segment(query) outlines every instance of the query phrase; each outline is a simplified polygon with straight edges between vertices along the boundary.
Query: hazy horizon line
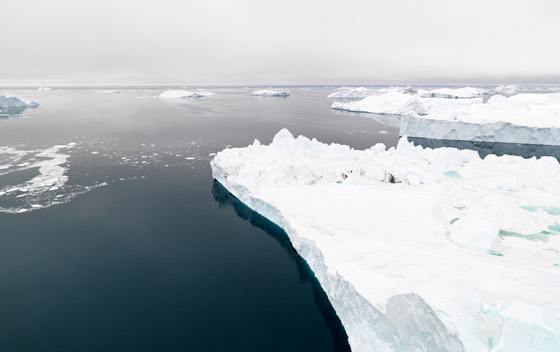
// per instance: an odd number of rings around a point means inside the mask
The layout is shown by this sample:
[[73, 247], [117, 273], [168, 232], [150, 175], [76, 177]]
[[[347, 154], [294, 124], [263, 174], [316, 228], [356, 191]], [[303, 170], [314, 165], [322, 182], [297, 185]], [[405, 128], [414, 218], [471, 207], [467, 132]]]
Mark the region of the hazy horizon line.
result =
[[477, 81], [468, 80], [446, 81], [445, 80], [439, 81], [435, 80], [421, 81], [414, 80], [404, 81], [403, 80], [367, 82], [344, 82], [346, 83], [334, 82], [300, 83], [277, 82], [265, 83], [222, 83], [200, 82], [152, 82], [148, 81], [140, 82], [66, 82], [40, 81], [10, 82], [0, 82], [0, 88], [4, 89], [9, 88], [36, 88], [41, 87], [64, 88], [128, 88], [171, 87], [197, 88], [212, 87], [218, 88], [253, 87], [257, 88], [268, 87], [340, 87], [347, 86], [351, 87], [370, 86], [386, 86], [390, 85], [399, 86], [463, 86], [467, 85], [476, 86], [522, 85], [540, 85], [544, 86], [553, 85], [560, 85], [560, 79], [552, 80], [499, 80]]

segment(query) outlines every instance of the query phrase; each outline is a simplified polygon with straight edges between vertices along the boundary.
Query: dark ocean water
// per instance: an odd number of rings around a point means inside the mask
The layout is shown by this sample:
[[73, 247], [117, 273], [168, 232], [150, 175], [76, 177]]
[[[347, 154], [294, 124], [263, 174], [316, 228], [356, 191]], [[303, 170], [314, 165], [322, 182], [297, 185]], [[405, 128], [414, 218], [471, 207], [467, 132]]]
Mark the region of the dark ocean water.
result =
[[293, 250], [283, 231], [241, 204], [212, 179], [209, 163], [213, 154], [229, 146], [246, 146], [256, 138], [267, 144], [281, 128], [326, 142], [343, 143], [362, 150], [380, 141], [391, 147], [397, 143], [398, 129], [364, 116], [333, 114], [327, 96], [334, 88], [291, 88], [290, 98], [262, 98], [249, 96], [251, 89], [210, 89], [219, 95], [195, 100], [164, 101], [152, 98], [163, 90], [123, 90], [118, 94], [100, 94], [93, 90], [72, 89], [51, 91], [15, 90], [11, 92], [40, 102], [40, 108], [0, 121], [0, 148], [0, 165], [0, 189], [20, 186], [38, 174], [43, 160], [54, 160], [40, 152], [57, 145], [75, 144], [57, 153], [69, 156], [62, 166], [68, 179], [58, 188], [39, 189], [35, 192], [21, 189], [0, 197], [0, 207], [6, 211], [36, 210], [18, 214], [0, 213], [0, 351], [348, 351], [346, 336], [327, 299], [303, 260]]

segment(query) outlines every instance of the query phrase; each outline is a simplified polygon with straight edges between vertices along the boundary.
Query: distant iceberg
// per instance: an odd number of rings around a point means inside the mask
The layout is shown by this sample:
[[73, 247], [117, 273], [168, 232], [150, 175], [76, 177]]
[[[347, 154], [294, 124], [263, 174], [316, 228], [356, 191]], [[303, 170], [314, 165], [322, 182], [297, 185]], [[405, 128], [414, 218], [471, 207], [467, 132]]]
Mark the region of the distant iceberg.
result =
[[527, 159], [509, 156], [480, 158], [476, 152], [449, 148], [429, 149], [414, 146], [403, 137], [397, 147], [387, 150], [382, 143], [363, 151], [336, 144], [325, 144], [302, 137], [294, 138], [288, 130], [281, 130], [268, 147], [256, 141], [246, 148], [228, 148], [217, 154], [211, 163], [213, 176], [238, 199], [285, 230], [295, 249], [307, 262], [322, 286], [343, 324], [353, 352], [389, 351], [558, 351], [560, 347], [560, 188], [560, 165], [555, 158]]
[[40, 91], [50, 91], [54, 89], [51, 87], [42, 87], [42, 86], [37, 89]]
[[212, 92], [204, 91], [199, 91], [195, 92], [183, 90], [168, 90], [158, 95], [158, 98], [168, 98], [172, 99], [181, 98], [199, 98], [211, 96], [216, 95]]
[[377, 90], [364, 87], [353, 88], [343, 87], [336, 92], [328, 95], [327, 97], [333, 99], [358, 99], [367, 97], [376, 93]]
[[104, 91], [99, 91], [96, 93], [103, 94], [116, 94], [121, 92], [118, 90], [102, 90]]
[[434, 98], [457, 99], [468, 99], [478, 97], [487, 92], [483, 89], [471, 87], [463, 87], [459, 88], [439, 88], [431, 90], [419, 89], [417, 94], [421, 97], [426, 98]]
[[287, 97], [291, 95], [288, 91], [284, 91], [264, 90], [256, 90], [258, 91], [254, 91], [251, 95], [255, 96], [270, 97]]
[[27, 109], [32, 108], [36, 108], [40, 105], [35, 101], [25, 99], [16, 95], [10, 94], [0, 94], [0, 114], [7, 115], [21, 114]]
[[437, 98], [426, 99], [415, 95], [403, 93], [396, 91], [389, 91], [388, 93], [366, 97], [362, 100], [351, 102], [334, 102], [331, 106], [332, 109], [356, 112], [362, 112], [380, 114], [400, 115], [411, 112], [414, 112], [421, 115], [426, 115], [433, 111], [458, 107], [462, 107], [474, 104], [482, 104], [483, 100], [479, 98], [477, 99], [451, 100], [453, 99]]

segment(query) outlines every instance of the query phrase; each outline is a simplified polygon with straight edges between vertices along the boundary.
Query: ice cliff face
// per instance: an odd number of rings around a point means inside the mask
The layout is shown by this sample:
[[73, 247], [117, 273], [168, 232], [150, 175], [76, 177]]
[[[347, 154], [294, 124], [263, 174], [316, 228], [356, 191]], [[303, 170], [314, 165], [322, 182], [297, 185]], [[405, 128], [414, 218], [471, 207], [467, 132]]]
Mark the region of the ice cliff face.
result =
[[483, 160], [474, 152], [445, 148], [434, 150], [415, 147], [402, 138], [397, 148], [386, 149], [381, 143], [365, 151], [353, 150], [346, 146], [334, 144], [328, 145], [301, 136], [296, 139], [286, 130], [281, 130], [268, 147], [256, 142], [247, 148], [227, 149], [217, 154], [211, 163], [214, 177], [241, 201], [285, 230], [297, 251], [310, 265], [345, 327], [353, 351], [557, 351], [560, 347], [560, 190], [557, 184], [560, 177], [560, 166], [554, 158], [531, 159], [489, 156]]
[[12, 115], [13, 114], [20, 114], [27, 109], [32, 108], [36, 108], [40, 105], [36, 102], [31, 100], [27, 100], [18, 96], [10, 94], [0, 94], [0, 114]]

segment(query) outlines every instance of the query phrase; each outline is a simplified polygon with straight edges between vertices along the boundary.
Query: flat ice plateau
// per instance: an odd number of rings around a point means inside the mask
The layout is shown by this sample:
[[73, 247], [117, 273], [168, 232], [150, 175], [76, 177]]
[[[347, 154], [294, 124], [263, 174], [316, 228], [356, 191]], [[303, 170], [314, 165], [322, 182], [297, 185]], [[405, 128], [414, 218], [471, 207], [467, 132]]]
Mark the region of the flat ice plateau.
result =
[[270, 97], [287, 97], [291, 94], [287, 91], [281, 91], [269, 90], [263, 89], [265, 90], [260, 90], [254, 91], [251, 95], [255, 96]]
[[40, 105], [36, 101], [25, 99], [19, 96], [11, 94], [5, 93], [0, 95], [0, 115], [4, 114], [7, 115], [16, 114], [20, 114], [27, 109], [32, 108], [36, 108]]
[[560, 166], [557, 160], [549, 157], [526, 159], [510, 156], [480, 158], [476, 152], [451, 148], [429, 149], [414, 146], [403, 137], [395, 150], [378, 144], [367, 150], [354, 150], [345, 145], [325, 144], [301, 136], [295, 139], [288, 130], [281, 130], [268, 147], [256, 142], [245, 148], [228, 148], [217, 154], [211, 162], [214, 177], [241, 201], [285, 230], [297, 252], [307, 261], [329, 298], [345, 328], [353, 351], [560, 351]]
[[421, 138], [491, 142], [550, 145], [560, 145], [560, 93], [520, 93], [508, 97], [499, 94], [491, 96], [486, 102], [480, 97], [486, 93], [481, 89], [467, 87], [454, 89], [445, 88], [428, 91], [419, 89], [416, 93], [404, 93], [395, 89], [367, 97], [360, 101], [348, 102], [333, 102], [332, 109], [379, 114], [397, 115], [401, 117], [400, 134]]

